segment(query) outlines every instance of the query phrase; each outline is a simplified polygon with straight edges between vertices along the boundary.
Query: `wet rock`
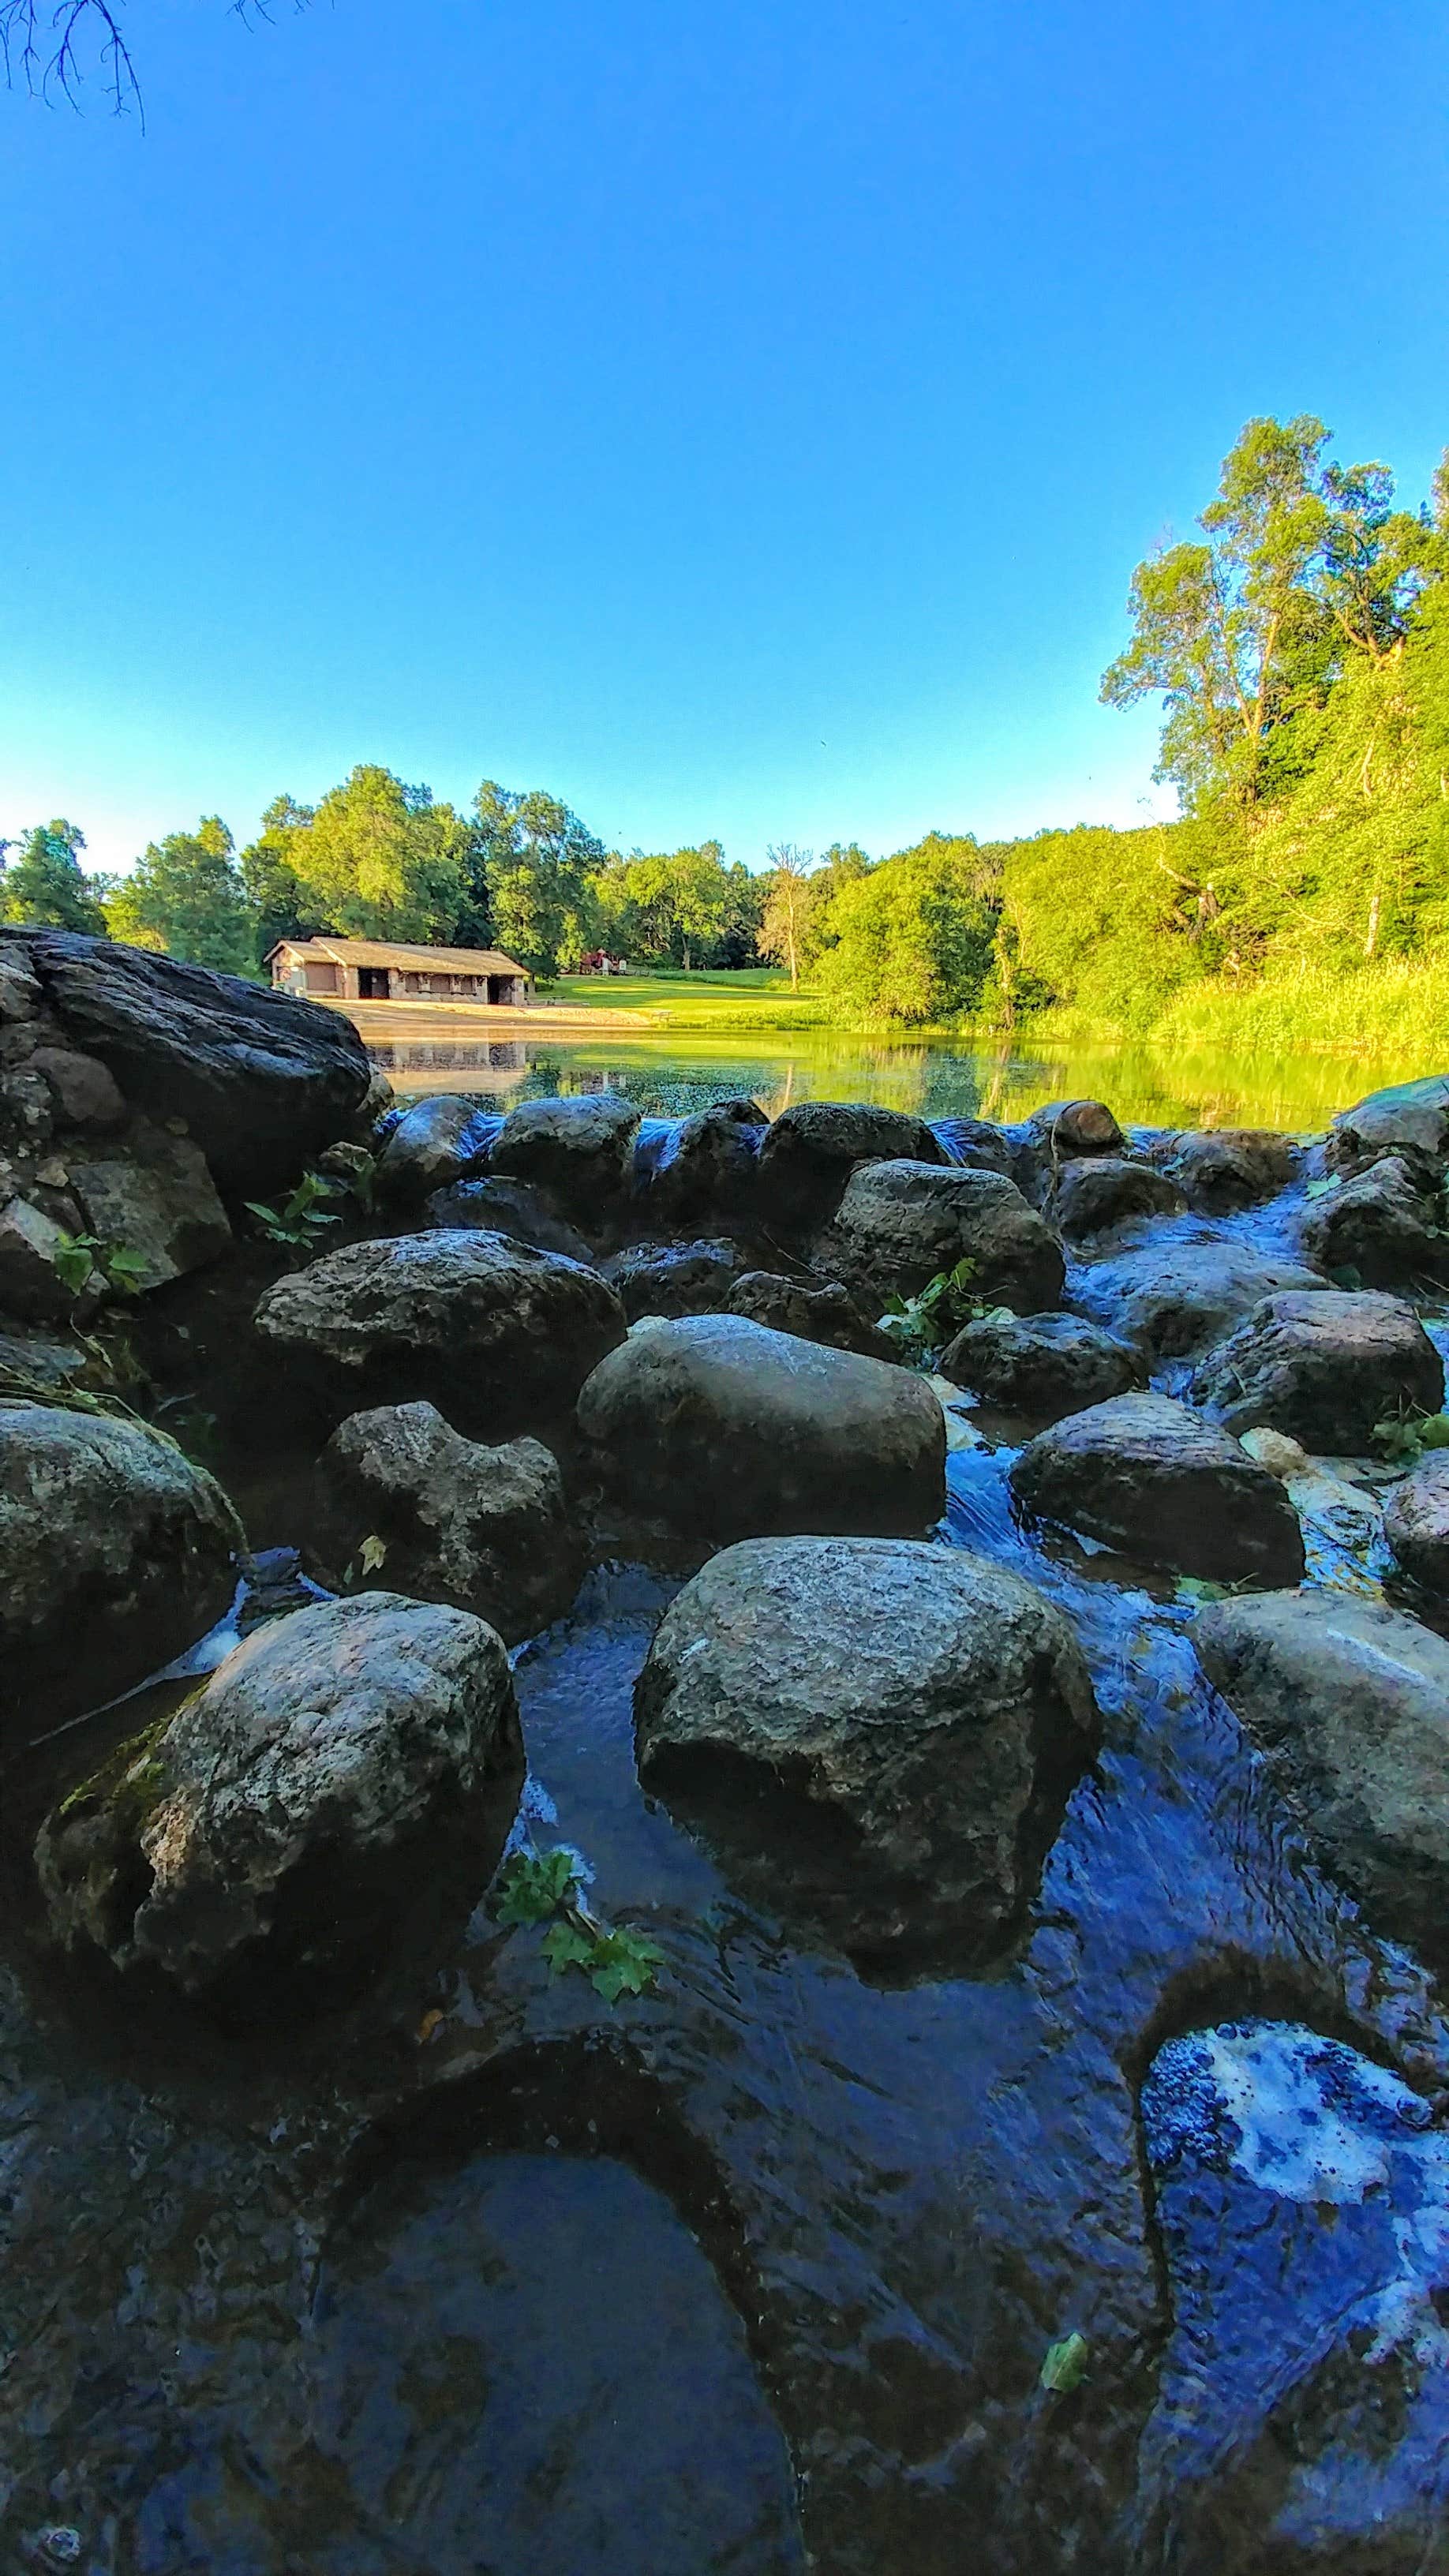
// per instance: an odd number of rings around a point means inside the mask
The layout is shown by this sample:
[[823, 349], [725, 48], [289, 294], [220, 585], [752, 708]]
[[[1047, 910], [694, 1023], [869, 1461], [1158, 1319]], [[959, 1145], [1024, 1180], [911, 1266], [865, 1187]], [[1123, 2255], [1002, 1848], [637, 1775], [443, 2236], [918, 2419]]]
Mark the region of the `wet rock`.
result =
[[89, 1141], [66, 1152], [67, 1184], [79, 1202], [89, 1231], [102, 1243], [120, 1246], [141, 1263], [136, 1284], [144, 1292], [203, 1267], [227, 1253], [234, 1238], [204, 1155], [189, 1138], [172, 1135], [140, 1117], [133, 1119], [122, 1138]]
[[1023, 1448], [1010, 1470], [1013, 1490], [1026, 1508], [1155, 1567], [1221, 1581], [1297, 1582], [1305, 1567], [1298, 1519], [1279, 1481], [1245, 1452], [1239, 1443], [1166, 1396], [1143, 1392], [1123, 1395], [1062, 1420]]
[[37, 1047], [27, 1060], [27, 1070], [41, 1074], [52, 1093], [58, 1123], [71, 1128], [108, 1132], [123, 1126], [127, 1117], [127, 1104], [111, 1072], [97, 1058], [59, 1047]]
[[1441, 1974], [1449, 1969], [1449, 1643], [1401, 1611], [1341, 1591], [1313, 1590], [1214, 1603], [1193, 1624], [1202, 1665], [1261, 1753], [1276, 1787], [1308, 1836], [1325, 1868], [1361, 1902], [1373, 1928], [1416, 1949]]
[[1133, 1162], [1116, 1156], [1100, 1155], [1075, 1159], [1060, 1166], [1051, 1195], [1051, 1216], [1064, 1234], [1075, 1240], [1091, 1237], [1132, 1220], [1183, 1214], [1187, 1201], [1175, 1181], [1146, 1162]]
[[1400, 1569], [1428, 1594], [1441, 1601], [1449, 1599], [1449, 1451], [1435, 1450], [1427, 1452], [1396, 1487], [1384, 1512], [1384, 1536]]
[[1399, 1287], [1416, 1280], [1449, 1281], [1449, 1240], [1442, 1222], [1444, 1212], [1438, 1191], [1423, 1187], [1422, 1170], [1398, 1153], [1390, 1153], [1309, 1203], [1301, 1231], [1305, 1257], [1327, 1273], [1352, 1272], [1362, 1286], [1372, 1289]]
[[61, 1249], [64, 1229], [30, 1200], [16, 1193], [0, 1210], [0, 1314], [22, 1320], [60, 1320], [69, 1315], [74, 1303], [74, 1293], [64, 1285], [55, 1268], [56, 1255]]
[[759, 1195], [770, 1222], [791, 1233], [806, 1234], [825, 1224], [838, 1208], [850, 1174], [862, 1163], [905, 1158], [925, 1165], [946, 1163], [945, 1151], [924, 1121], [902, 1113], [861, 1104], [814, 1101], [791, 1105], [772, 1123], [763, 1140], [759, 1160]]
[[1228, 1243], [1189, 1241], [1147, 1245], [1093, 1267], [1074, 1287], [1074, 1298], [1097, 1320], [1141, 1350], [1152, 1365], [1178, 1358], [1195, 1357], [1226, 1336], [1265, 1298], [1279, 1291], [1309, 1292], [1328, 1285], [1307, 1268]]
[[1221, 1130], [1179, 1134], [1152, 1150], [1152, 1160], [1181, 1190], [1193, 1211], [1214, 1217], [1234, 1213], [1271, 1197], [1294, 1181], [1299, 1156], [1293, 1141], [1272, 1131]]
[[969, 1118], [947, 1118], [932, 1121], [932, 1131], [953, 1161], [970, 1168], [995, 1170], [1007, 1177], [1014, 1177], [1012, 1141], [1001, 1127], [984, 1120]]
[[1375, 1424], [1416, 1406], [1437, 1412], [1444, 1400], [1443, 1363], [1411, 1306], [1388, 1295], [1324, 1290], [1308, 1295], [1288, 1293], [1267, 1298], [1235, 1333], [1203, 1359], [1192, 1380], [1193, 1401], [1211, 1408], [1232, 1433], [1263, 1425], [1285, 1432], [1316, 1454], [1362, 1454], [1370, 1448]]
[[84, 1377], [89, 1364], [87, 1354], [72, 1342], [60, 1342], [29, 1335], [0, 1334], [0, 1378], [25, 1380], [26, 1390], [40, 1388], [51, 1392]]
[[619, 1093], [605, 1091], [579, 1096], [532, 1100], [510, 1110], [492, 1150], [491, 1170], [520, 1178], [547, 1190], [565, 1209], [589, 1222], [607, 1213], [625, 1191], [641, 1112]]
[[1137, 1352], [1096, 1325], [1076, 1315], [1053, 1313], [1003, 1320], [982, 1318], [966, 1326], [940, 1355], [941, 1375], [1003, 1410], [1042, 1420], [1054, 1420], [1126, 1393], [1142, 1384], [1145, 1370]]
[[880, 1307], [892, 1292], [910, 1296], [967, 1257], [975, 1264], [973, 1287], [981, 1297], [1029, 1313], [1058, 1304], [1065, 1276], [1061, 1246], [1042, 1216], [1030, 1207], [1014, 1184], [996, 1173], [949, 1166], [937, 1168], [914, 1161], [884, 1161], [866, 1165], [852, 1174], [833, 1224], [821, 1238], [817, 1253], [823, 1267], [838, 1273], [856, 1293]]
[[855, 1957], [929, 1950], [943, 1942], [974, 1958], [990, 1954], [1025, 1910], [1067, 1794], [1096, 1749], [1096, 1710], [1084, 1662], [1065, 1618], [1017, 1576], [962, 1552], [902, 1541], [799, 1537], [738, 1545], [713, 1558], [666, 1611], [636, 1688], [636, 1743], [642, 1783], [718, 1845], [727, 1865], [767, 1906], [801, 1912]]
[[680, 1122], [666, 1139], [648, 1185], [649, 1220], [670, 1228], [709, 1216], [718, 1219], [744, 1215], [753, 1201], [765, 1120], [752, 1101], [717, 1104]]
[[488, 1621], [511, 1646], [567, 1612], [584, 1572], [585, 1548], [566, 1510], [562, 1479], [554, 1454], [533, 1438], [491, 1448], [465, 1440], [426, 1402], [356, 1413], [340, 1425], [316, 1464], [317, 1550], [338, 1579], [359, 1563], [365, 1540], [377, 1539], [386, 1551], [378, 1565], [390, 1587], [419, 1599], [454, 1604]]
[[301, 1167], [326, 1145], [352, 1129], [369, 1090], [370, 1071], [362, 1040], [346, 1018], [297, 997], [118, 943], [51, 928], [11, 934], [71, 1045], [106, 1064], [128, 1099], [163, 1123], [181, 1118], [221, 1188], [258, 1196], [295, 1178]]
[[[242, 1527], [221, 1488], [167, 1439], [137, 1424], [55, 1406], [18, 1401], [0, 1403], [0, 1650], [12, 1723], [23, 1710], [42, 1724], [46, 1716], [128, 1688], [200, 1636], [226, 1609], [234, 1588], [230, 1557], [243, 1543]], [[107, 1688], [92, 1689], [103, 1672]]]
[[639, 1246], [617, 1255], [602, 1267], [632, 1323], [643, 1315], [679, 1316], [723, 1311], [741, 1260], [735, 1245], [726, 1241], [701, 1241], [689, 1243]]
[[656, 1510], [676, 1529], [717, 1539], [795, 1531], [913, 1534], [930, 1527], [944, 1507], [945, 1428], [940, 1403], [927, 1387], [902, 1369], [773, 1331], [734, 1315], [709, 1315], [656, 1325], [601, 1362], [579, 1394], [578, 1425], [611, 1489], [633, 1506]]
[[1327, 1144], [1327, 1160], [1331, 1171], [1349, 1170], [1388, 1151], [1403, 1147], [1441, 1163], [1449, 1156], [1449, 1074], [1382, 1089], [1334, 1118]]
[[1032, 1113], [1029, 1124], [1048, 1146], [1054, 1162], [1095, 1154], [1119, 1155], [1126, 1139], [1110, 1108], [1100, 1101], [1084, 1099], [1045, 1104]]
[[464, 1432], [504, 1432], [567, 1407], [590, 1370], [625, 1336], [626, 1321], [617, 1297], [596, 1271], [490, 1232], [442, 1231], [347, 1245], [272, 1285], [256, 1307], [255, 1324], [265, 1351], [285, 1365], [292, 1396], [315, 1417], [337, 1419], [370, 1403], [433, 1402]]
[[36, 1845], [37, 1868], [54, 1936], [71, 1949], [94, 1946], [122, 1970], [155, 1969], [187, 1993], [257, 2006], [284, 1976], [288, 2000], [374, 1960], [378, 1942], [394, 1940], [399, 1909], [462, 1862], [473, 1894], [492, 1872], [511, 1826], [523, 1771], [517, 1711], [505, 1650], [495, 1631], [466, 1613], [377, 1592], [303, 1610], [248, 1637], [170, 1721], [128, 1746], [48, 1817]]
[[525, 1183], [497, 1174], [463, 1181], [433, 1193], [424, 1207], [424, 1221], [428, 1227], [444, 1230], [477, 1229], [495, 1232], [536, 1248], [591, 1266], [595, 1258], [586, 1237], [553, 1210]]
[[890, 1338], [866, 1314], [841, 1282], [813, 1283], [759, 1270], [745, 1273], [734, 1281], [725, 1302], [727, 1310], [775, 1331], [794, 1334], [803, 1339], [887, 1361], [896, 1361], [898, 1354]]
[[383, 1205], [416, 1208], [433, 1192], [446, 1188], [480, 1167], [497, 1123], [481, 1111], [477, 1102], [461, 1096], [438, 1095], [420, 1101], [407, 1110], [390, 1133], [376, 1162], [376, 1192]]

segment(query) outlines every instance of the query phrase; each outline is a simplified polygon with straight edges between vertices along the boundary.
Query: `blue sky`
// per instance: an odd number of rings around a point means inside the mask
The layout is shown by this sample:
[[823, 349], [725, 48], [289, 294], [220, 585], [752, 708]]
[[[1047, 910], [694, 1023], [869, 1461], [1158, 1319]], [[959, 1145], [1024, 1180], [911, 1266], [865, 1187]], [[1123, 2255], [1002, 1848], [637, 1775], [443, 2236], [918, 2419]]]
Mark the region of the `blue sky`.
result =
[[481, 776], [558, 791], [613, 845], [661, 848], [713, 834], [752, 865], [776, 839], [894, 849], [933, 825], [991, 833], [1170, 809], [1150, 783], [1156, 719], [1097, 707], [1098, 674], [1122, 641], [1131, 565], [1204, 505], [1226, 445], [1253, 412], [1319, 411], [1347, 454], [1385, 457], [1416, 501], [1449, 434], [1449, 17], [1419, 0], [1118, 0], [728, 0], [340, 0], [247, 29], [217, 0], [128, 0], [149, 124], [112, 120], [94, 88], [83, 118], [0, 94], [0, 527], [0, 834], [65, 811], [107, 866], [213, 809], [244, 839], [272, 794], [316, 795], [363, 758], [464, 802]]

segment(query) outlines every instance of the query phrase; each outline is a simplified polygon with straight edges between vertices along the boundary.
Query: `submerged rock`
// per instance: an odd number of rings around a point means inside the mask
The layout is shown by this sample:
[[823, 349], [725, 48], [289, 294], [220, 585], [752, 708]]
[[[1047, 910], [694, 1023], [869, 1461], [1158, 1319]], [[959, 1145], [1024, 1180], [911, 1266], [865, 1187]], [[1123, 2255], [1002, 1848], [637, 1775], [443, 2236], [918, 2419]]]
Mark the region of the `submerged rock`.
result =
[[790, 1333], [810, 1341], [888, 1361], [899, 1356], [889, 1336], [872, 1321], [841, 1282], [804, 1281], [773, 1272], [748, 1271], [733, 1283], [726, 1302], [729, 1311], [776, 1331]]
[[926, 1122], [907, 1114], [860, 1104], [811, 1101], [787, 1107], [770, 1126], [759, 1149], [759, 1191], [762, 1207], [772, 1222], [795, 1234], [808, 1234], [827, 1222], [837, 1208], [850, 1175], [862, 1163], [905, 1158], [917, 1163], [942, 1164], [948, 1157]]
[[1296, 1514], [1281, 1484], [1232, 1439], [1165, 1395], [1144, 1392], [1123, 1395], [1062, 1420], [1023, 1448], [1010, 1470], [1013, 1491], [1031, 1511], [1124, 1552], [1151, 1566], [1211, 1579], [1279, 1584], [1299, 1581], [1304, 1569], [1303, 1542]]
[[434, 1192], [425, 1203], [424, 1222], [429, 1229], [492, 1231], [538, 1249], [593, 1267], [595, 1254], [585, 1237], [571, 1224], [548, 1207], [539, 1194], [524, 1183], [499, 1174], [465, 1180]]
[[1140, 1349], [1151, 1364], [1199, 1355], [1225, 1336], [1265, 1298], [1279, 1291], [1310, 1292], [1328, 1286], [1306, 1267], [1261, 1255], [1237, 1244], [1202, 1241], [1149, 1244], [1091, 1268], [1074, 1287], [1074, 1296], [1095, 1318]]
[[637, 1246], [615, 1256], [603, 1268], [631, 1323], [644, 1315], [676, 1316], [722, 1311], [740, 1266], [740, 1254], [728, 1240]]
[[1130, 1161], [1114, 1155], [1080, 1157], [1061, 1165], [1051, 1194], [1051, 1215], [1070, 1239], [1083, 1239], [1134, 1220], [1183, 1214], [1188, 1202], [1175, 1181], [1149, 1163]]
[[482, 1112], [476, 1099], [444, 1094], [422, 1099], [406, 1110], [387, 1138], [376, 1165], [376, 1192], [380, 1204], [419, 1207], [430, 1193], [443, 1189], [476, 1169], [484, 1159], [497, 1121]]
[[1231, 1214], [1266, 1199], [1292, 1184], [1298, 1164], [1298, 1150], [1290, 1139], [1272, 1131], [1217, 1130], [1179, 1134], [1153, 1150], [1152, 1160], [1180, 1188], [1192, 1210], [1212, 1217]]
[[584, 1570], [585, 1547], [568, 1514], [557, 1460], [544, 1445], [527, 1437], [495, 1448], [473, 1443], [455, 1432], [432, 1405], [419, 1402], [358, 1413], [340, 1425], [316, 1464], [317, 1548], [336, 1576], [357, 1563], [369, 1537], [384, 1548], [376, 1567], [392, 1588], [419, 1599], [451, 1603], [488, 1621], [511, 1646], [543, 1628], [570, 1608]]
[[1398, 1153], [1390, 1153], [1310, 1203], [1301, 1230], [1306, 1256], [1325, 1272], [1354, 1272], [1365, 1289], [1394, 1288], [1416, 1280], [1449, 1280], [1449, 1243], [1442, 1225], [1442, 1208], [1438, 1192], [1424, 1186], [1422, 1167]]
[[21, 1402], [0, 1402], [0, 1649], [7, 1704], [36, 1718], [123, 1691], [186, 1647], [222, 1615], [234, 1590], [231, 1555], [244, 1544], [241, 1524], [221, 1488], [170, 1441], [138, 1424], [63, 1407]]
[[546, 1189], [565, 1209], [589, 1222], [605, 1215], [624, 1194], [641, 1112], [621, 1093], [605, 1092], [530, 1100], [509, 1111], [491, 1152], [491, 1170], [512, 1175]]
[[1263, 1425], [1284, 1431], [1317, 1454], [1361, 1454], [1369, 1449], [1375, 1424], [1414, 1406], [1437, 1411], [1444, 1401], [1443, 1363], [1411, 1306], [1389, 1295], [1325, 1290], [1309, 1295], [1290, 1293], [1267, 1298], [1235, 1333], [1202, 1361], [1191, 1382], [1194, 1401], [1211, 1407], [1232, 1433]]
[[1379, 1090], [1334, 1118], [1327, 1145], [1327, 1157], [1331, 1170], [1351, 1168], [1395, 1148], [1406, 1148], [1440, 1162], [1449, 1157], [1449, 1075], [1441, 1075]]
[[299, 1611], [247, 1638], [170, 1721], [129, 1746], [49, 1815], [37, 1841], [36, 1862], [53, 1932], [68, 1948], [95, 1947], [121, 1969], [155, 1968], [188, 1994], [260, 2003], [259, 1977], [323, 1985], [362, 1966], [394, 1935], [399, 1909], [461, 1865], [466, 1902], [490, 1877], [512, 1824], [523, 1770], [516, 1704], [504, 1646], [490, 1627], [458, 1609], [422, 1605], [379, 1591]]
[[1143, 1361], [1131, 1347], [1082, 1317], [1060, 1312], [1024, 1317], [978, 1319], [965, 1327], [940, 1355], [941, 1375], [1001, 1409], [1031, 1418], [1054, 1420], [1128, 1392], [1144, 1383]]
[[636, 1335], [595, 1369], [579, 1396], [578, 1423], [612, 1492], [633, 1505], [662, 1515], [675, 1529], [716, 1539], [789, 1531], [918, 1533], [932, 1525], [944, 1507], [945, 1427], [939, 1401], [921, 1381], [897, 1367], [767, 1329], [740, 1316], [715, 1314], [663, 1323]]
[[1311, 1590], [1214, 1603], [1194, 1622], [1194, 1637], [1203, 1666], [1265, 1759], [1271, 1777], [1330, 1873], [1360, 1900], [1374, 1929], [1413, 1947], [1441, 1974], [1449, 1970], [1449, 1643], [1403, 1612], [1344, 1592]]
[[1009, 1572], [959, 1551], [900, 1541], [800, 1537], [734, 1546], [710, 1561], [665, 1614], [636, 1687], [636, 1742], [642, 1782], [717, 1846], [726, 1867], [766, 1905], [802, 1913], [854, 1957], [951, 1947], [977, 1959], [997, 1948], [1028, 1905], [1069, 1788], [1095, 1753], [1098, 1720], [1085, 1664], [1066, 1620], [1041, 1594]]
[[974, 1263], [973, 1292], [1026, 1314], [1058, 1304], [1066, 1271], [1058, 1238], [1010, 1180], [990, 1171], [895, 1160], [869, 1163], [851, 1175], [834, 1222], [819, 1241], [819, 1260], [879, 1310], [893, 1291], [909, 1297], [966, 1258]]
[[596, 1271], [489, 1232], [441, 1231], [348, 1245], [273, 1284], [256, 1307], [256, 1328], [265, 1347], [287, 1366], [289, 1381], [306, 1409], [337, 1419], [366, 1403], [435, 1402], [464, 1431], [506, 1429], [569, 1406], [588, 1371], [624, 1338], [627, 1323], [617, 1297]]
[[1399, 1567], [1428, 1594], [1439, 1600], [1449, 1600], [1449, 1450], [1430, 1450], [1395, 1488], [1384, 1513], [1384, 1536]]

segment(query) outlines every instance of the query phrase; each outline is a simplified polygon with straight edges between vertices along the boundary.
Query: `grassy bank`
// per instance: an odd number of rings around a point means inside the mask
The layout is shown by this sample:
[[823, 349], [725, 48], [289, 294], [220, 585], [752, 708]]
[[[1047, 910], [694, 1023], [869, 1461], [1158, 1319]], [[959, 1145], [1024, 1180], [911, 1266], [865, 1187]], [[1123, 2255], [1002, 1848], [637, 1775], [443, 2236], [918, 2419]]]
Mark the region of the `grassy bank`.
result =
[[732, 1031], [791, 1032], [832, 1025], [829, 1011], [821, 998], [806, 991], [792, 993], [787, 973], [766, 968], [714, 972], [648, 973], [616, 977], [559, 977], [539, 987], [540, 1005], [590, 1009], [603, 1020], [609, 1013], [642, 1013], [662, 1030], [725, 1033]]
[[[1396, 960], [1345, 977], [1306, 963], [1297, 972], [1244, 986], [1211, 979], [1183, 988], [1146, 1027], [1127, 1028], [1080, 1009], [1045, 1011], [1019, 1021], [1010, 1041], [1020, 1051], [1123, 1044], [1165, 1051], [1216, 1051], [1278, 1059], [1306, 1055], [1327, 1058], [1390, 1057], [1400, 1069], [1400, 1078], [1449, 1069], [1449, 963]], [[988, 1044], [987, 1033], [976, 1030], [974, 1043]]]

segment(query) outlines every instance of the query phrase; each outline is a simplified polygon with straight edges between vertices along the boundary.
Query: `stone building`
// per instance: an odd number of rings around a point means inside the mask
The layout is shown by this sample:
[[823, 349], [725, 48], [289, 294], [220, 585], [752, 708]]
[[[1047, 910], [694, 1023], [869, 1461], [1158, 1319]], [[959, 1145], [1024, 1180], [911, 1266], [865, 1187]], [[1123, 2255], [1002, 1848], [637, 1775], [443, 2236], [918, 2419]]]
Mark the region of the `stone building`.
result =
[[268, 957], [273, 986], [304, 996], [342, 1001], [461, 1002], [512, 1008], [528, 1007], [530, 980], [527, 969], [501, 952], [317, 935], [279, 942]]

